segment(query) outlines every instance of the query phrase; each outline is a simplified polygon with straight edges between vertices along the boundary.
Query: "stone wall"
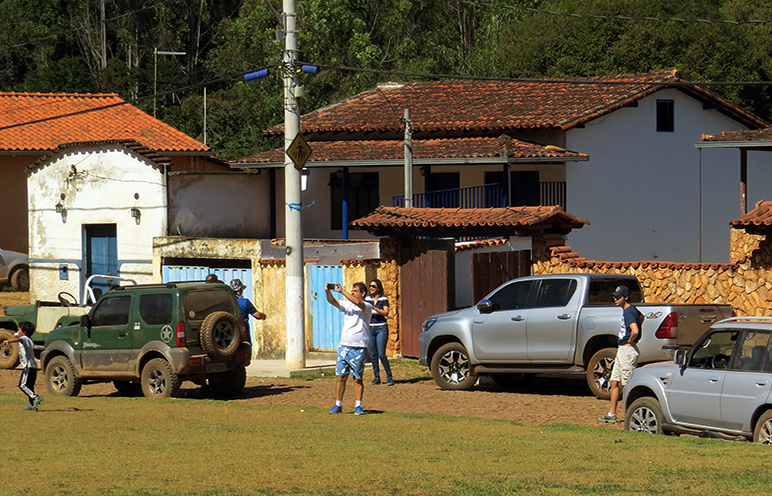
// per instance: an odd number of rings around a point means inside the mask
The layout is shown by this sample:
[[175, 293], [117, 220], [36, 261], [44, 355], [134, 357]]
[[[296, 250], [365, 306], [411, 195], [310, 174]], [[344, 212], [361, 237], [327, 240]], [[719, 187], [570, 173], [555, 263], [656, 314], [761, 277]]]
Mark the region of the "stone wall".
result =
[[568, 247], [561, 236], [548, 234], [533, 238], [532, 257], [532, 274], [547, 274], [581, 272], [628, 274], [636, 276], [641, 283], [646, 301], [650, 302], [704, 304], [731, 304], [738, 315], [772, 315], [772, 305], [768, 302], [772, 294], [772, 243], [765, 235], [751, 234], [742, 229], [733, 229], [731, 233], [731, 264], [683, 263], [652, 261], [618, 262], [591, 261], [581, 258]]

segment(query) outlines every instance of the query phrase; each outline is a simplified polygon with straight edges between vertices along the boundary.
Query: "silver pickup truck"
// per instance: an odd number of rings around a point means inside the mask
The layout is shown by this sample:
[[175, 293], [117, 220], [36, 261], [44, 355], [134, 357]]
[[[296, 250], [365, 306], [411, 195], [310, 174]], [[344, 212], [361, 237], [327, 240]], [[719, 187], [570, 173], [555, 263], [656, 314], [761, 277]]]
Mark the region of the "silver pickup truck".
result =
[[499, 287], [473, 307], [430, 316], [424, 323], [420, 337], [420, 365], [429, 366], [436, 383], [443, 389], [468, 389], [474, 385], [481, 374], [490, 374], [501, 386], [510, 386], [531, 374], [544, 373], [585, 374], [592, 393], [606, 400], [610, 395], [608, 380], [615, 355], [623, 310], [613, 304], [611, 294], [617, 286], [626, 285], [631, 289], [631, 301], [646, 317], [642, 327], [643, 335], [639, 343], [639, 364], [672, 359], [674, 350], [690, 346], [716, 321], [734, 315], [730, 305], [644, 303], [640, 283], [634, 276], [606, 274], [580, 274], [576, 273], [523, 277], [508, 282]]

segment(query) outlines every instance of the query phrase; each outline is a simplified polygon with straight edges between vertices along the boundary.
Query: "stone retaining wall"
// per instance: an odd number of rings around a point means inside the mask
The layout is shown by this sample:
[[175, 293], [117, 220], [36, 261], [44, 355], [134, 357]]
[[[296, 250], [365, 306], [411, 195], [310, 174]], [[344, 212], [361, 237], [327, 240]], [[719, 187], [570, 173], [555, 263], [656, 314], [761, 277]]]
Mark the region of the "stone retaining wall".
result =
[[579, 257], [568, 248], [561, 236], [547, 234], [540, 237], [534, 237], [532, 243], [532, 274], [547, 274], [581, 272], [625, 274], [635, 275], [641, 281], [646, 302], [683, 303], [731, 304], [738, 315], [772, 315], [772, 306], [768, 300], [772, 295], [772, 243], [765, 235], [751, 234], [742, 229], [731, 229], [731, 264], [682, 263], [651, 261], [617, 262], [590, 261]]

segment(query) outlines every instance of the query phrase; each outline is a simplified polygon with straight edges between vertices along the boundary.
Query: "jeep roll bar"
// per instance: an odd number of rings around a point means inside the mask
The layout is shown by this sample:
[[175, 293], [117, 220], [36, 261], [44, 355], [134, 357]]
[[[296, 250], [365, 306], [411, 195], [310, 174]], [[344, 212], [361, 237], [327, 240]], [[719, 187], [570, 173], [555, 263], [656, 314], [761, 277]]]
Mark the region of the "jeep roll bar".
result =
[[90, 285], [93, 279], [104, 279], [108, 281], [130, 282], [134, 285], [138, 285], [136, 281], [132, 279], [109, 275], [93, 274], [86, 280], [83, 291], [83, 297], [80, 306], [87, 306], [90, 298], [92, 303], [96, 303], [97, 299]]

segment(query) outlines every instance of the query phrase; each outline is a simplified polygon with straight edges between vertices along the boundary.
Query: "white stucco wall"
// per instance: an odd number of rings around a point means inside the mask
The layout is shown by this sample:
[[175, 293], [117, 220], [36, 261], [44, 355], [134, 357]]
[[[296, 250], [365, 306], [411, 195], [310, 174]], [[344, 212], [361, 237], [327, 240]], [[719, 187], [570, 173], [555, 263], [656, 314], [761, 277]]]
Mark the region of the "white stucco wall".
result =
[[[163, 170], [144, 158], [129, 151], [118, 145], [104, 145], [69, 149], [47, 160], [28, 172], [29, 255], [31, 262], [31, 298], [54, 302], [59, 291], [66, 291], [80, 298], [84, 260], [85, 229], [88, 224], [116, 224], [119, 275], [143, 282], [152, 282], [153, 237], [164, 235], [166, 231], [166, 200]], [[62, 265], [69, 267], [68, 280], [60, 280], [59, 271]], [[141, 214], [139, 225], [131, 215], [132, 207], [138, 208]], [[56, 212], [56, 203], [61, 203], [66, 211], [66, 216]]]
[[[590, 155], [590, 161], [567, 166], [567, 211], [590, 221], [592, 225], [571, 232], [567, 242], [581, 256], [597, 260], [655, 260], [689, 262], [729, 262], [729, 220], [740, 216], [739, 183], [739, 152], [735, 150], [704, 150], [702, 156], [702, 183], [700, 188], [700, 154], [694, 145], [705, 134], [743, 129], [736, 122], [714, 110], [703, 110], [701, 103], [675, 89], [667, 89], [641, 100], [638, 107], [624, 108], [587, 124], [585, 128], [568, 130], [565, 147]], [[757, 200], [772, 198], [772, 154], [767, 158], [760, 152], [749, 157], [749, 207]], [[674, 100], [675, 132], [656, 132], [656, 103], [657, 99]], [[702, 213], [702, 232], [700, 237], [700, 209]]]
[[190, 236], [201, 236], [221, 238], [250, 238], [257, 239], [270, 237], [270, 192], [269, 171], [256, 172], [198, 173], [170, 173], [169, 178], [169, 211], [170, 233], [175, 235]]

